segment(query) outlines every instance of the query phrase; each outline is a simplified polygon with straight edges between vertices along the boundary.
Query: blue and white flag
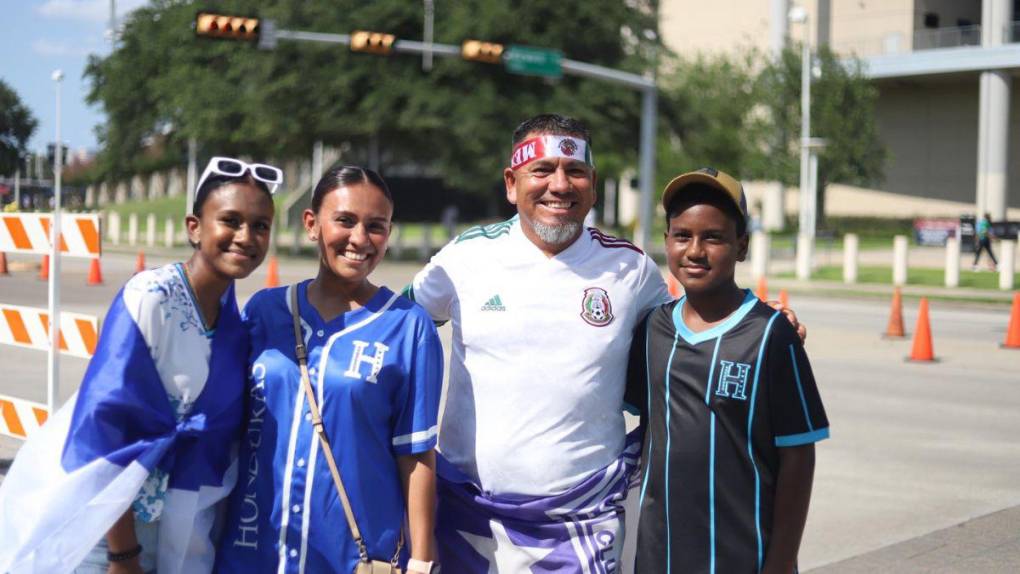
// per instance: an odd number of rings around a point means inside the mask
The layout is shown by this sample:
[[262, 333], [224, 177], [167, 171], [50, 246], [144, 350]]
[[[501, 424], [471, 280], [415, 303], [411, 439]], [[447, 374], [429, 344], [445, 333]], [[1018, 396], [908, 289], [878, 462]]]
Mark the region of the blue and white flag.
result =
[[630, 570], [623, 567], [625, 518], [632, 505], [624, 506], [627, 489], [635, 483], [641, 439], [635, 431], [628, 439], [626, 447], [618, 459], [566, 492], [550, 496], [526, 497], [485, 493], [440, 455], [437, 467], [439, 500], [436, 533], [442, 570], [461, 574], [525, 573], [614, 574]]
[[78, 393], [47, 424], [23, 446], [0, 489], [0, 572], [64, 573], [72, 571], [131, 505], [149, 474], [157, 468], [170, 475], [159, 527], [157, 566], [160, 574], [210, 572], [215, 550], [210, 536], [215, 516], [215, 503], [225, 497], [236, 482], [236, 454], [232, 451], [240, 430], [248, 345], [231, 286], [221, 300], [221, 309], [212, 343], [208, 382], [188, 415], [178, 422], [143, 336], [119, 292], [105, 319], [96, 355], [92, 359]]

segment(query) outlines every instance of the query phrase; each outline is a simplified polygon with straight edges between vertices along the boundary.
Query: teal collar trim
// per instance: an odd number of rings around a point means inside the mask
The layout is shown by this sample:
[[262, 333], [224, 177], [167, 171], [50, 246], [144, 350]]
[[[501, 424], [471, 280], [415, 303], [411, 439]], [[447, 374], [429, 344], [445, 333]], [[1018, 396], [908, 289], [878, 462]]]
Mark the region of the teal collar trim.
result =
[[754, 306], [759, 299], [748, 289], [744, 289], [745, 296], [740, 306], [724, 321], [710, 328], [700, 332], [695, 332], [688, 328], [683, 319], [683, 307], [686, 302], [686, 296], [682, 297], [674, 307], [672, 315], [674, 326], [679, 335], [689, 344], [695, 345], [721, 336], [738, 324]]

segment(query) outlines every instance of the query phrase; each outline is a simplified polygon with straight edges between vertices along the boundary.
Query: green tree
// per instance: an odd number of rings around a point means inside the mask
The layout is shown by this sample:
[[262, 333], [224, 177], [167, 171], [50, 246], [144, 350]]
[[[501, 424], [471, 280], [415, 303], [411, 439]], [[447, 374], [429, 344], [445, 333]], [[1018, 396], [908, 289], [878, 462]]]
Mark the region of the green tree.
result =
[[[432, 72], [422, 72], [420, 58], [407, 55], [380, 56], [352, 53], [346, 47], [281, 41], [274, 51], [259, 51], [252, 45], [195, 38], [191, 27], [195, 6], [170, 0], [159, 0], [133, 13], [126, 23], [120, 47], [108, 57], [92, 59], [85, 75], [91, 80], [90, 100], [106, 109], [108, 120], [101, 130], [102, 164], [107, 175], [122, 175], [138, 169], [153, 138], [164, 140], [167, 158], [180, 163], [188, 137], [198, 138], [205, 150], [265, 157], [305, 157], [316, 140], [350, 149], [344, 160], [365, 163], [374, 144], [381, 150], [381, 168], [412, 163], [429, 166], [450, 185], [487, 194], [497, 185], [508, 154], [510, 129], [526, 117], [546, 110], [567, 113], [589, 121], [595, 135], [595, 150], [601, 166], [635, 161], [639, 129], [640, 99], [633, 91], [592, 80], [568, 76], [556, 81], [508, 74], [500, 66], [437, 58]], [[537, 0], [468, 0], [438, 4], [435, 23], [436, 42], [455, 44], [470, 38], [559, 49], [568, 58], [639, 72], [648, 68], [657, 43], [645, 30], [656, 30], [651, 0], [576, 0], [553, 3]], [[252, 14], [274, 19], [280, 28], [340, 33], [361, 29], [384, 31], [406, 39], [421, 38], [422, 4], [403, 0], [310, 0], [305, 2], [237, 0], [209, 6], [223, 13]]]
[[13, 174], [19, 165], [21, 158], [26, 154], [28, 141], [37, 127], [37, 121], [31, 112], [22, 102], [18, 94], [0, 78], [0, 174], [9, 175]]
[[[676, 173], [708, 165], [736, 174], [745, 179], [778, 180], [789, 186], [799, 183], [801, 64], [800, 50], [788, 49], [775, 62], [759, 53], [675, 61], [661, 78], [660, 125], [658, 172], [661, 185]], [[812, 136], [824, 138], [828, 144], [819, 156], [819, 213], [824, 214], [824, 192], [829, 181], [869, 187], [882, 181], [886, 150], [878, 136], [874, 113], [877, 90], [861, 72], [860, 63], [853, 59], [841, 59], [826, 48], [816, 56], [821, 75], [812, 82]]]
[[[830, 182], [872, 187], [882, 182], [887, 150], [879, 138], [874, 112], [879, 90], [863, 75], [860, 61], [854, 58], [841, 58], [825, 46], [815, 54], [814, 61], [820, 75], [811, 82], [811, 136], [825, 139], [826, 145], [819, 155], [818, 182], [818, 212], [820, 219], [824, 216], [825, 190]], [[760, 90], [781, 143], [771, 148], [772, 162], [766, 164], [766, 174], [791, 186], [799, 182], [801, 70], [800, 48], [793, 47], [786, 50], [762, 72]]]
[[757, 54], [751, 53], [740, 57], [725, 56], [707, 57], [671, 61], [670, 72], [660, 77], [660, 125], [658, 151], [658, 177], [660, 189], [676, 174], [706, 166], [711, 166], [747, 179], [759, 177], [764, 172], [762, 147], [774, 130], [764, 111], [756, 69], [762, 68]]

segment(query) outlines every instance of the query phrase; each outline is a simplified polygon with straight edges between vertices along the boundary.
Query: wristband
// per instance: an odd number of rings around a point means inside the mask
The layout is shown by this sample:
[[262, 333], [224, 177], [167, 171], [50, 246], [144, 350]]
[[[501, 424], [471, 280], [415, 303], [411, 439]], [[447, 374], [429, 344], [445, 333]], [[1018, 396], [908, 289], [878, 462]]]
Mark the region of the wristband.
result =
[[407, 567], [407, 571], [412, 571], [410, 570], [421, 572], [427, 574], [431, 574], [433, 567], [433, 561], [423, 561], [412, 558], [408, 560]]
[[107, 560], [110, 562], [122, 562], [136, 557], [141, 554], [143, 549], [139, 543], [135, 548], [122, 552], [116, 553], [107, 551]]

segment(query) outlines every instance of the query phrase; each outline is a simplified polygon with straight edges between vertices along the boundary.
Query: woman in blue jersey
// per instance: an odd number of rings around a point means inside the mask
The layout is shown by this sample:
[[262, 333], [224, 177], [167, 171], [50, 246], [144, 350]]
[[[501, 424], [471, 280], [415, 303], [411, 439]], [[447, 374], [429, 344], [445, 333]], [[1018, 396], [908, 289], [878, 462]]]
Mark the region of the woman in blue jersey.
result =
[[106, 573], [130, 572], [191, 573], [211, 571], [215, 546], [211, 535], [216, 503], [228, 495], [236, 479], [236, 458], [230, 454], [240, 435], [247, 341], [234, 296], [234, 281], [248, 276], [266, 256], [274, 210], [271, 194], [282, 180], [282, 172], [275, 167], [218, 157], [211, 160], [198, 185], [192, 213], [186, 217], [187, 234], [195, 250], [188, 260], [137, 273], [119, 292], [105, 318], [98, 345], [78, 393], [21, 451], [0, 492], [0, 571]]
[[[385, 254], [394, 204], [385, 182], [372, 170], [346, 166], [329, 170], [314, 189], [311, 206], [303, 215], [307, 235], [319, 246], [319, 269], [316, 277], [290, 286], [261, 291], [246, 305], [245, 314], [252, 344], [245, 435], [242, 440], [240, 477], [231, 501], [217, 557], [217, 572], [353, 572], [373, 560], [406, 568], [406, 572], [426, 574], [431, 569], [436, 428], [442, 377], [442, 351], [435, 327], [425, 312], [407, 299], [368, 279]], [[295, 321], [306, 360], [307, 383], [302, 374]], [[318, 412], [322, 421], [322, 437], [314, 425]]]

